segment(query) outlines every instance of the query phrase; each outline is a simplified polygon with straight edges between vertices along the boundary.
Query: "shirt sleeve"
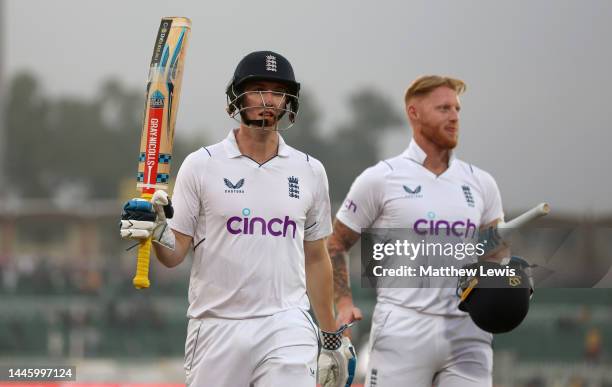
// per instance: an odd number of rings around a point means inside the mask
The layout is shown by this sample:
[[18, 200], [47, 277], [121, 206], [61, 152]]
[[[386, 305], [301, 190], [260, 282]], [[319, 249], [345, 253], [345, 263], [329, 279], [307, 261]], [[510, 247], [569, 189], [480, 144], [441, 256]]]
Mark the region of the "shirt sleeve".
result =
[[484, 207], [481, 219], [481, 225], [485, 225], [492, 222], [497, 219], [504, 220], [504, 215], [501, 196], [498, 186], [494, 178], [488, 173], [484, 172], [483, 175], [482, 184], [484, 199]]
[[361, 229], [370, 227], [379, 216], [382, 208], [383, 200], [382, 192], [384, 185], [384, 170], [378, 165], [367, 169], [360, 175], [356, 179], [353, 183], [346, 198], [338, 211], [336, 216], [338, 220], [357, 233], [361, 233]]
[[331, 217], [331, 209], [328, 185], [328, 181], [325, 169], [320, 162], [313, 160], [315, 163], [315, 196], [311, 208], [308, 210], [304, 227], [304, 240], [309, 241], [315, 241], [326, 237], [330, 235], [332, 230]]
[[169, 225], [172, 229], [194, 238], [200, 211], [201, 200], [201, 190], [198, 177], [196, 173], [197, 169], [197, 159], [195, 154], [190, 154], [184, 161], [179, 170], [175, 184], [172, 199], [174, 214], [173, 218], [168, 220]]

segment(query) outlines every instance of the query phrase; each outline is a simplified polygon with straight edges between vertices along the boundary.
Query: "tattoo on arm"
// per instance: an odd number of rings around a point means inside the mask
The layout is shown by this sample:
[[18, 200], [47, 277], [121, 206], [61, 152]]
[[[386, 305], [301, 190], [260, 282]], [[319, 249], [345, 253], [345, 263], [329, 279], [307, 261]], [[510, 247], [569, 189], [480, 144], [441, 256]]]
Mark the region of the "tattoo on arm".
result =
[[337, 220], [334, 220], [333, 235], [328, 240], [328, 248], [332, 263], [333, 269], [334, 293], [334, 300], [336, 304], [342, 297], [351, 297], [349, 267], [349, 256], [348, 251], [359, 239], [360, 235], [349, 228]]
[[348, 261], [349, 257], [347, 252], [339, 252], [336, 254], [331, 255], [333, 270], [334, 292], [334, 302], [336, 303], [342, 298], [347, 296], [351, 296], [350, 284], [350, 280], [348, 272]]

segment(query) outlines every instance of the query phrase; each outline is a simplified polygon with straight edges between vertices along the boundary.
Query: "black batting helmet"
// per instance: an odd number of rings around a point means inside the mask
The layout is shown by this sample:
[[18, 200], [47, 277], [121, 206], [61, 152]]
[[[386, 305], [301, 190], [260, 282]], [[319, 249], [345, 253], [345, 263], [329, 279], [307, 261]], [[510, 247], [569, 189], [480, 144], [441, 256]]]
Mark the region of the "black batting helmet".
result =
[[[468, 313], [476, 325], [485, 331], [496, 334], [508, 332], [519, 326], [528, 313], [530, 299], [533, 292], [533, 282], [530, 275], [530, 266], [521, 258], [514, 256], [506, 266], [493, 262], [482, 262], [471, 264], [464, 268], [476, 269], [476, 275], [462, 277], [458, 283], [457, 293], [460, 298], [459, 309]], [[503, 269], [514, 269], [514, 275], [482, 275], [490, 269], [495, 270], [498, 274], [509, 273]]]
[[226, 89], [228, 114], [233, 117], [241, 110], [241, 96], [243, 92], [243, 87], [246, 82], [259, 80], [268, 81], [273, 81], [285, 84], [288, 88], [287, 99], [287, 110], [289, 113], [289, 120], [293, 123], [297, 114], [299, 106], [298, 100], [299, 96], [300, 84], [296, 81], [293, 69], [290, 63], [286, 58], [279, 54], [271, 51], [257, 51], [249, 54], [242, 59], [237, 66], [233, 76]]

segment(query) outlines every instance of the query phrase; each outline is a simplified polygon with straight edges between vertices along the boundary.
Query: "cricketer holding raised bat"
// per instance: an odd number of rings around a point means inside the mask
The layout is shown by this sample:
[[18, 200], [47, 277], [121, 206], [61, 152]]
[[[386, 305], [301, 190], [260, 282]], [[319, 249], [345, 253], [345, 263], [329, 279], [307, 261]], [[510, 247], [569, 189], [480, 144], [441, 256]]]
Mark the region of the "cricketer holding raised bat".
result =
[[[189, 250], [194, 251], [189, 288], [188, 328], [185, 352], [186, 381], [188, 386], [270, 387], [275, 386], [314, 387], [317, 382], [317, 356], [321, 363], [318, 374], [325, 387], [350, 385], [355, 364], [354, 348], [336, 327], [333, 308], [332, 266], [324, 240], [331, 232], [331, 219], [327, 177], [323, 165], [316, 159], [293, 148], [284, 142], [278, 131], [292, 125], [298, 113], [299, 84], [287, 59], [271, 51], [252, 52], [241, 60], [227, 89], [227, 112], [240, 123], [239, 128], [230, 131], [224, 140], [214, 145], [203, 147], [189, 155], [180, 167], [171, 204], [164, 191], [156, 191], [151, 204], [135, 199], [126, 204], [122, 224], [122, 236], [126, 238], [147, 237], [152, 234], [156, 256], [168, 268], [182, 263]], [[311, 306], [318, 320], [320, 331], [307, 313]], [[153, 221], [141, 222], [142, 212], [155, 215]], [[166, 222], [170, 206], [174, 209], [173, 217]]]
[[[361, 311], [353, 305], [347, 269], [347, 252], [359, 239], [363, 228], [409, 229], [422, 234], [432, 235], [441, 227], [466, 230], [492, 225], [502, 220], [504, 216], [500, 194], [496, 182], [490, 174], [455, 157], [453, 150], [458, 143], [460, 106], [459, 95], [466, 89], [463, 81], [447, 77], [432, 75], [416, 79], [405, 93], [405, 107], [413, 132], [412, 141], [403, 153], [367, 169], [357, 177], [336, 217], [328, 246], [334, 267], [335, 299], [339, 324], [362, 318]], [[455, 286], [434, 288], [377, 288], [377, 305], [373, 314], [370, 342], [371, 351], [365, 385], [371, 387], [456, 387], [463, 386], [484, 387], [492, 385], [492, 335], [476, 326], [468, 314], [459, 309]], [[509, 251], [500, 246], [488, 256], [494, 260], [500, 259]]]

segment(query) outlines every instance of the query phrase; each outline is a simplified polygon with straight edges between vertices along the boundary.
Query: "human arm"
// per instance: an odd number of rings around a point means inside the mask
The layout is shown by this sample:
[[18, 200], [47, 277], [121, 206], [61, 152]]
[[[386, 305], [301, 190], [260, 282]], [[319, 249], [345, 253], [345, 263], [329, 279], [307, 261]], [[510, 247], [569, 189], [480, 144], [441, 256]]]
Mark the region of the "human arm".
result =
[[[319, 372], [318, 381], [324, 387], [342, 387], [351, 385], [355, 372], [357, 359], [355, 350], [350, 341], [350, 337], [342, 337], [347, 327], [342, 325], [338, 330], [333, 317], [333, 301], [334, 287], [332, 283], [332, 266], [324, 239], [313, 242], [305, 242], [305, 250], [307, 258], [306, 263], [306, 268], [307, 285], [312, 305], [321, 328], [321, 351], [318, 362]], [[313, 297], [316, 293], [318, 300]]]
[[335, 323], [333, 307], [333, 302], [332, 267], [329, 255], [325, 243], [325, 239], [320, 239], [313, 241], [304, 241], [306, 284], [311, 305], [321, 329], [330, 332], [335, 330]]
[[181, 233], [175, 230], [170, 230], [166, 232], [170, 232], [173, 233], [174, 241], [174, 249], [156, 241], [152, 242], [153, 249], [158, 260], [166, 267], [171, 268], [176, 266], [183, 262], [194, 239], [191, 236]]
[[336, 322], [338, 327], [356, 320], [361, 320], [363, 317], [361, 310], [354, 306], [350, 286], [349, 257], [348, 251], [360, 239], [360, 234], [352, 230], [336, 218], [333, 225], [333, 232], [327, 241], [327, 245], [333, 268], [334, 299], [337, 315]]

